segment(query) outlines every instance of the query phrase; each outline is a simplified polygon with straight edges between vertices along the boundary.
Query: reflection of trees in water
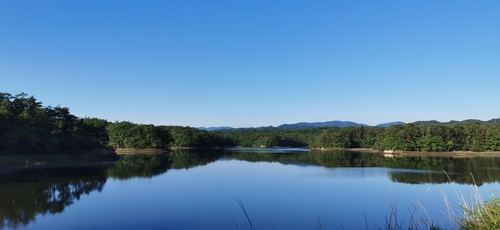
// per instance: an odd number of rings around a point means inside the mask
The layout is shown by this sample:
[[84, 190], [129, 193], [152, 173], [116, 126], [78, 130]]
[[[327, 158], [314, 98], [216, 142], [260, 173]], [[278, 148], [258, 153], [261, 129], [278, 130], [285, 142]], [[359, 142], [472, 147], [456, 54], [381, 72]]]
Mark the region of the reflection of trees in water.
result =
[[336, 167], [377, 167], [381, 164], [382, 158], [380, 158], [378, 154], [368, 153], [348, 152], [336, 151], [330, 152], [313, 151], [311, 154], [312, 158], [320, 165], [327, 168]]
[[[406, 157], [386, 158], [378, 154], [368, 153], [344, 152], [338, 152], [312, 152], [311, 155], [319, 164], [325, 167], [381, 167], [407, 169], [424, 170], [417, 172], [413, 171], [405, 172], [391, 172], [391, 180], [396, 182], [413, 184], [430, 183], [446, 183], [453, 182], [461, 184], [472, 184], [481, 185], [484, 183], [500, 182], [500, 158], [486, 157], [459, 158], [445, 157]], [[443, 172], [447, 172], [448, 176]]]
[[[108, 176], [117, 179], [142, 178], [148, 178], [165, 173], [170, 169], [187, 169], [214, 162], [222, 158], [242, 160], [250, 162], [277, 162], [287, 164], [308, 165], [320, 165], [324, 167], [379, 167], [423, 170], [421, 171], [397, 171], [390, 172], [391, 180], [395, 182], [414, 184], [427, 183], [446, 183], [451, 182], [480, 185], [489, 182], [500, 182], [500, 158], [446, 158], [428, 157], [386, 158], [374, 153], [346, 152], [339, 151], [325, 152], [318, 151], [285, 153], [238, 152], [227, 152], [216, 150], [192, 150], [188, 151], [175, 151], [165, 155], [154, 155], [124, 156], [112, 167], [107, 168], [99, 167], [82, 167], [60, 168], [28, 169], [9, 174], [0, 174], [0, 227], [6, 226], [13, 228], [26, 225], [35, 219], [37, 214], [54, 214], [63, 212], [65, 208], [84, 195], [96, 190], [101, 192]], [[446, 170], [450, 179], [441, 171]], [[470, 174], [474, 174], [474, 180]]]
[[166, 173], [170, 169], [187, 169], [208, 164], [214, 162], [223, 157], [223, 152], [219, 150], [180, 150], [176, 151], [173, 151], [166, 154], [159, 155], [139, 154], [123, 155], [115, 164], [115, 166], [107, 169], [106, 174], [110, 177], [115, 179], [124, 180], [134, 178], [151, 178], [158, 175]]
[[212, 163], [218, 160], [224, 156], [224, 152], [221, 150], [181, 150], [177, 151], [170, 152], [171, 169], [187, 169]]
[[421, 162], [436, 161], [437, 163], [427, 167], [424, 169], [434, 170], [434, 172], [417, 173], [413, 172], [397, 172], [391, 173], [391, 179], [397, 182], [413, 184], [430, 183], [446, 183], [453, 182], [461, 184], [474, 184], [480, 186], [484, 183], [500, 182], [500, 158], [478, 157], [472, 158], [453, 158], [431, 159], [417, 159]]
[[119, 160], [115, 163], [114, 167], [111, 167], [106, 170], [106, 173], [108, 177], [116, 179], [123, 180], [134, 178], [151, 178], [154, 176], [162, 174], [168, 171], [169, 165], [165, 155], [136, 154], [137, 155], [125, 155], [121, 156]]
[[26, 226], [29, 222], [34, 221], [36, 216], [40, 214], [44, 215], [48, 213], [54, 214], [63, 212], [66, 207], [72, 204], [75, 200], [79, 200], [82, 195], [96, 190], [101, 192], [106, 181], [105, 169], [100, 167], [73, 167], [71, 168], [33, 169], [28, 169], [9, 174], [0, 175], [0, 228], [7, 227], [12, 228], [16, 228], [20, 226]]
[[[279, 153], [269, 153], [246, 151], [225, 152], [219, 151], [197, 151], [180, 151], [172, 152], [170, 158], [172, 162], [172, 168], [189, 168], [210, 163], [222, 158], [242, 160], [250, 162], [278, 162], [288, 164], [299, 164], [320, 165], [327, 168], [338, 167], [381, 167], [399, 169], [413, 169], [421, 171], [406, 171], [391, 172], [391, 180], [402, 183], [418, 184], [423, 183], [446, 183], [453, 182], [461, 184], [473, 184], [482, 185], [483, 183], [500, 182], [500, 158], [481, 157], [465, 158], [439, 157], [404, 157], [386, 158], [376, 153], [372, 153], [349, 151], [322, 151]], [[447, 171], [448, 177], [443, 171]]]
[[[413, 184], [422, 183], [443, 183], [454, 182], [462, 184], [473, 184], [482, 185], [483, 183], [500, 182], [500, 158], [481, 157], [465, 158], [439, 157], [404, 157], [386, 158], [376, 153], [372, 153], [349, 151], [330, 151], [292, 152], [288, 153], [272, 152], [239, 151], [229, 152], [214, 150], [192, 150], [190, 151], [176, 151], [170, 153], [171, 168], [175, 169], [184, 168], [189, 168], [214, 162], [223, 157], [230, 159], [244, 160], [250, 162], [278, 162], [287, 164], [310, 165], [320, 165], [327, 168], [338, 167], [380, 167], [400, 169], [413, 169], [422, 171], [405, 171], [391, 172], [391, 180], [402, 183], [409, 183]], [[447, 171], [448, 177], [443, 171]]]
[[312, 158], [310, 152], [306, 151], [285, 153], [272, 153], [250, 152], [237, 151], [226, 154], [226, 158], [241, 160], [251, 162], [277, 162], [285, 164], [297, 164], [304, 165], [302, 164], [313, 165], [318, 165]]

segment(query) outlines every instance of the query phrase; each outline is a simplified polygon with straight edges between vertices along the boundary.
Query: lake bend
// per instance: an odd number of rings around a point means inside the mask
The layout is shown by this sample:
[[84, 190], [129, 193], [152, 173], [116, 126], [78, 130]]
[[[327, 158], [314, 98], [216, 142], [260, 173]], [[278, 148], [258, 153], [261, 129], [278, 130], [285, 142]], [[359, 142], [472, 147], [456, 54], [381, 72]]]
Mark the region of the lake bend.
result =
[[447, 199], [456, 213], [461, 214], [458, 198], [472, 199], [478, 193], [486, 200], [497, 191], [500, 178], [500, 158], [494, 157], [406, 157], [387, 158], [377, 153], [346, 151], [319, 151], [297, 148], [231, 148], [220, 150], [181, 150], [162, 155], [126, 155], [114, 163], [75, 167], [32, 167], [0, 175], [0, 229], [252, 229], [243, 209], [237, 201], [241, 201], [254, 229], [385, 229], [387, 218], [397, 218], [397, 222], [410, 226], [412, 218], [422, 225], [431, 222], [445, 229], [455, 228], [447, 213], [449, 209], [443, 200]]

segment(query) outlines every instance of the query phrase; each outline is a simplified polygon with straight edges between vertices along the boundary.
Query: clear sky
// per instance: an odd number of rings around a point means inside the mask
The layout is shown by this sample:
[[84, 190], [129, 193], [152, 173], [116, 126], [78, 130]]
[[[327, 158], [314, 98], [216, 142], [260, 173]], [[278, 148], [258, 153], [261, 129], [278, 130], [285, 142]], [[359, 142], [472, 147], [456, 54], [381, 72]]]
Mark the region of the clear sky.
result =
[[292, 0], [280, 1], [255, 0], [249, 1], [197, 1], [181, 0], [143, 1], [112, 0], [68, 1], [6, 1], [0, 1], [0, 91], [15, 94], [23, 92], [33, 95], [45, 105], [69, 107], [72, 113], [81, 117], [96, 117], [114, 121], [127, 121], [159, 125], [255, 127], [287, 123], [347, 120], [371, 125], [394, 121], [438, 120], [442, 121], [472, 119], [487, 120], [500, 117], [500, 1], [445, 1], [296, 1]]

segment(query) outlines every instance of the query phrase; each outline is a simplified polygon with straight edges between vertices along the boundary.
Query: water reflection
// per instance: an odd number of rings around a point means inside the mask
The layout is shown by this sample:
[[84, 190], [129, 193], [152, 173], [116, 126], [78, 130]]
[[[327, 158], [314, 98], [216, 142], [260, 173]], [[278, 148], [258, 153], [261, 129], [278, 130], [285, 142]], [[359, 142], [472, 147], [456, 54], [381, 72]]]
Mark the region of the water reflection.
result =
[[29, 222], [34, 221], [36, 216], [40, 214], [44, 215], [48, 213], [54, 214], [63, 212], [66, 207], [72, 204], [75, 200], [79, 200], [82, 195], [91, 193], [93, 191], [102, 191], [103, 187], [106, 182], [106, 178], [105, 169], [100, 167], [73, 167], [71, 168], [60, 168], [28, 169], [9, 174], [4, 174], [0, 175], [0, 227], [16, 228], [22, 226], [26, 226]]
[[272, 149], [266, 152], [262, 152], [265, 150], [255, 151], [236, 151], [227, 153], [223, 156], [227, 159], [234, 159], [243, 161], [254, 162], [270, 162], [268, 163], [276, 162], [284, 164], [309, 165], [319, 165], [314, 159], [311, 154], [311, 152], [302, 151], [288, 152], [285, 153], [280, 151], [274, 152], [269, 152], [274, 150]]
[[177, 151], [164, 155], [135, 155], [123, 156], [114, 165], [107, 167], [81, 167], [59, 168], [28, 169], [8, 174], [0, 174], [0, 227], [15, 228], [26, 225], [35, 219], [37, 215], [61, 213], [83, 195], [102, 190], [108, 178], [119, 180], [128, 180], [134, 178], [152, 178], [166, 173], [170, 170], [183, 170], [210, 164], [217, 161], [234, 160], [250, 162], [275, 162], [285, 165], [314, 165], [329, 168], [361, 168], [368, 167], [389, 168], [384, 172], [393, 182], [409, 184], [437, 184], [454, 182], [460, 184], [476, 184], [480, 186], [484, 183], [500, 182], [500, 158], [484, 158], [418, 157], [387, 158], [373, 153], [334, 151], [330, 152], [312, 151], [279, 151], [258, 149], [259, 151], [190, 150]]
[[377, 154], [363, 153], [335, 152], [328, 153], [314, 152], [311, 154], [318, 164], [324, 167], [379, 167], [401, 169], [415, 169], [411, 171], [394, 171], [390, 172], [390, 177], [392, 181], [401, 183], [414, 184], [426, 184], [430, 183], [435, 184], [455, 182], [453, 183], [475, 185], [481, 186], [485, 183], [500, 182], [500, 158], [488, 157], [455, 158], [451, 157], [409, 157], [387, 158]]
[[169, 154], [169, 159], [171, 163], [171, 169], [187, 169], [212, 163], [224, 157], [224, 151], [220, 150], [182, 150], [178, 151], [174, 151]]
[[168, 170], [175, 169], [188, 169], [208, 164], [216, 161], [222, 158], [224, 155], [222, 151], [216, 151], [198, 150], [194, 151], [186, 150], [180, 150], [178, 151], [174, 151], [167, 154], [160, 154], [156, 155], [148, 154], [138, 154], [122, 155], [119, 160], [115, 163], [114, 167], [111, 167], [106, 170], [106, 174], [111, 178], [121, 180], [126, 180], [134, 178], [151, 178], [158, 175], [165, 174]]
[[243, 151], [226, 153], [225, 158], [242, 160], [252, 162], [278, 162], [286, 164], [309, 165], [318, 165], [328, 168], [341, 168], [378, 167], [400, 169], [415, 169], [411, 171], [390, 171], [390, 177], [392, 181], [406, 184], [448, 183], [452, 182], [462, 184], [476, 185], [480, 186], [485, 183], [500, 182], [500, 158], [492, 157], [475, 157], [465, 158], [443, 157], [404, 157], [390, 158], [384, 157], [376, 153], [369, 153], [345, 151], [334, 151], [328, 152], [316, 151], [306, 152], [302, 151], [289, 153], [258, 152], [252, 151], [247, 152]]
[[320, 151], [283, 153], [261, 152], [249, 151], [227, 152], [224, 158], [242, 160], [252, 162], [277, 162], [289, 164], [306, 165], [318, 165], [328, 168], [332, 168], [347, 167], [351, 168], [368, 167], [378, 167], [400, 169], [415, 169], [411, 171], [394, 171], [390, 173], [392, 181], [396, 182], [412, 184], [427, 183], [446, 183], [453, 182], [461, 184], [476, 184], [480, 186], [484, 183], [500, 182], [500, 158], [488, 157], [455, 158], [451, 157], [409, 157], [387, 158], [375, 153], [371, 153], [339, 151], [324, 152]]
[[154, 176], [166, 173], [169, 168], [169, 159], [164, 155], [124, 155], [115, 163], [114, 167], [111, 167], [106, 170], [106, 175], [111, 178], [121, 180], [125, 180], [133, 178], [151, 178]]

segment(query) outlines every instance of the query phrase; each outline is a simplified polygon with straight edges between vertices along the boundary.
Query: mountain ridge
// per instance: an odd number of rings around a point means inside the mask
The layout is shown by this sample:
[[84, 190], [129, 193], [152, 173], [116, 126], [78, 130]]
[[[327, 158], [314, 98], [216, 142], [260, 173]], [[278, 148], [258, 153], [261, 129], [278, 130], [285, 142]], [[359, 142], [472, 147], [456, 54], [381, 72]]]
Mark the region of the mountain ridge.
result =
[[[342, 128], [347, 127], [388, 127], [393, 125], [397, 125], [408, 124], [401, 121], [383, 123], [372, 126], [361, 123], [351, 121], [347, 121], [333, 120], [334, 121], [316, 122], [301, 122], [290, 124], [284, 124], [277, 126], [244, 127], [235, 128], [230, 126], [204, 127], [198, 127], [199, 130], [213, 131], [244, 130], [248, 130], [255, 129], [259, 130], [276, 129], [301, 129], [310, 128], [333, 127], [338, 127]], [[484, 124], [500, 124], [500, 118], [496, 118], [485, 121], [480, 120], [476, 119], [468, 119], [460, 121], [455, 120], [451, 120], [447, 122], [442, 122], [435, 120], [421, 120], [409, 123], [422, 124], [441, 124], [450, 125], [458, 123], [469, 122], [478, 122]]]

